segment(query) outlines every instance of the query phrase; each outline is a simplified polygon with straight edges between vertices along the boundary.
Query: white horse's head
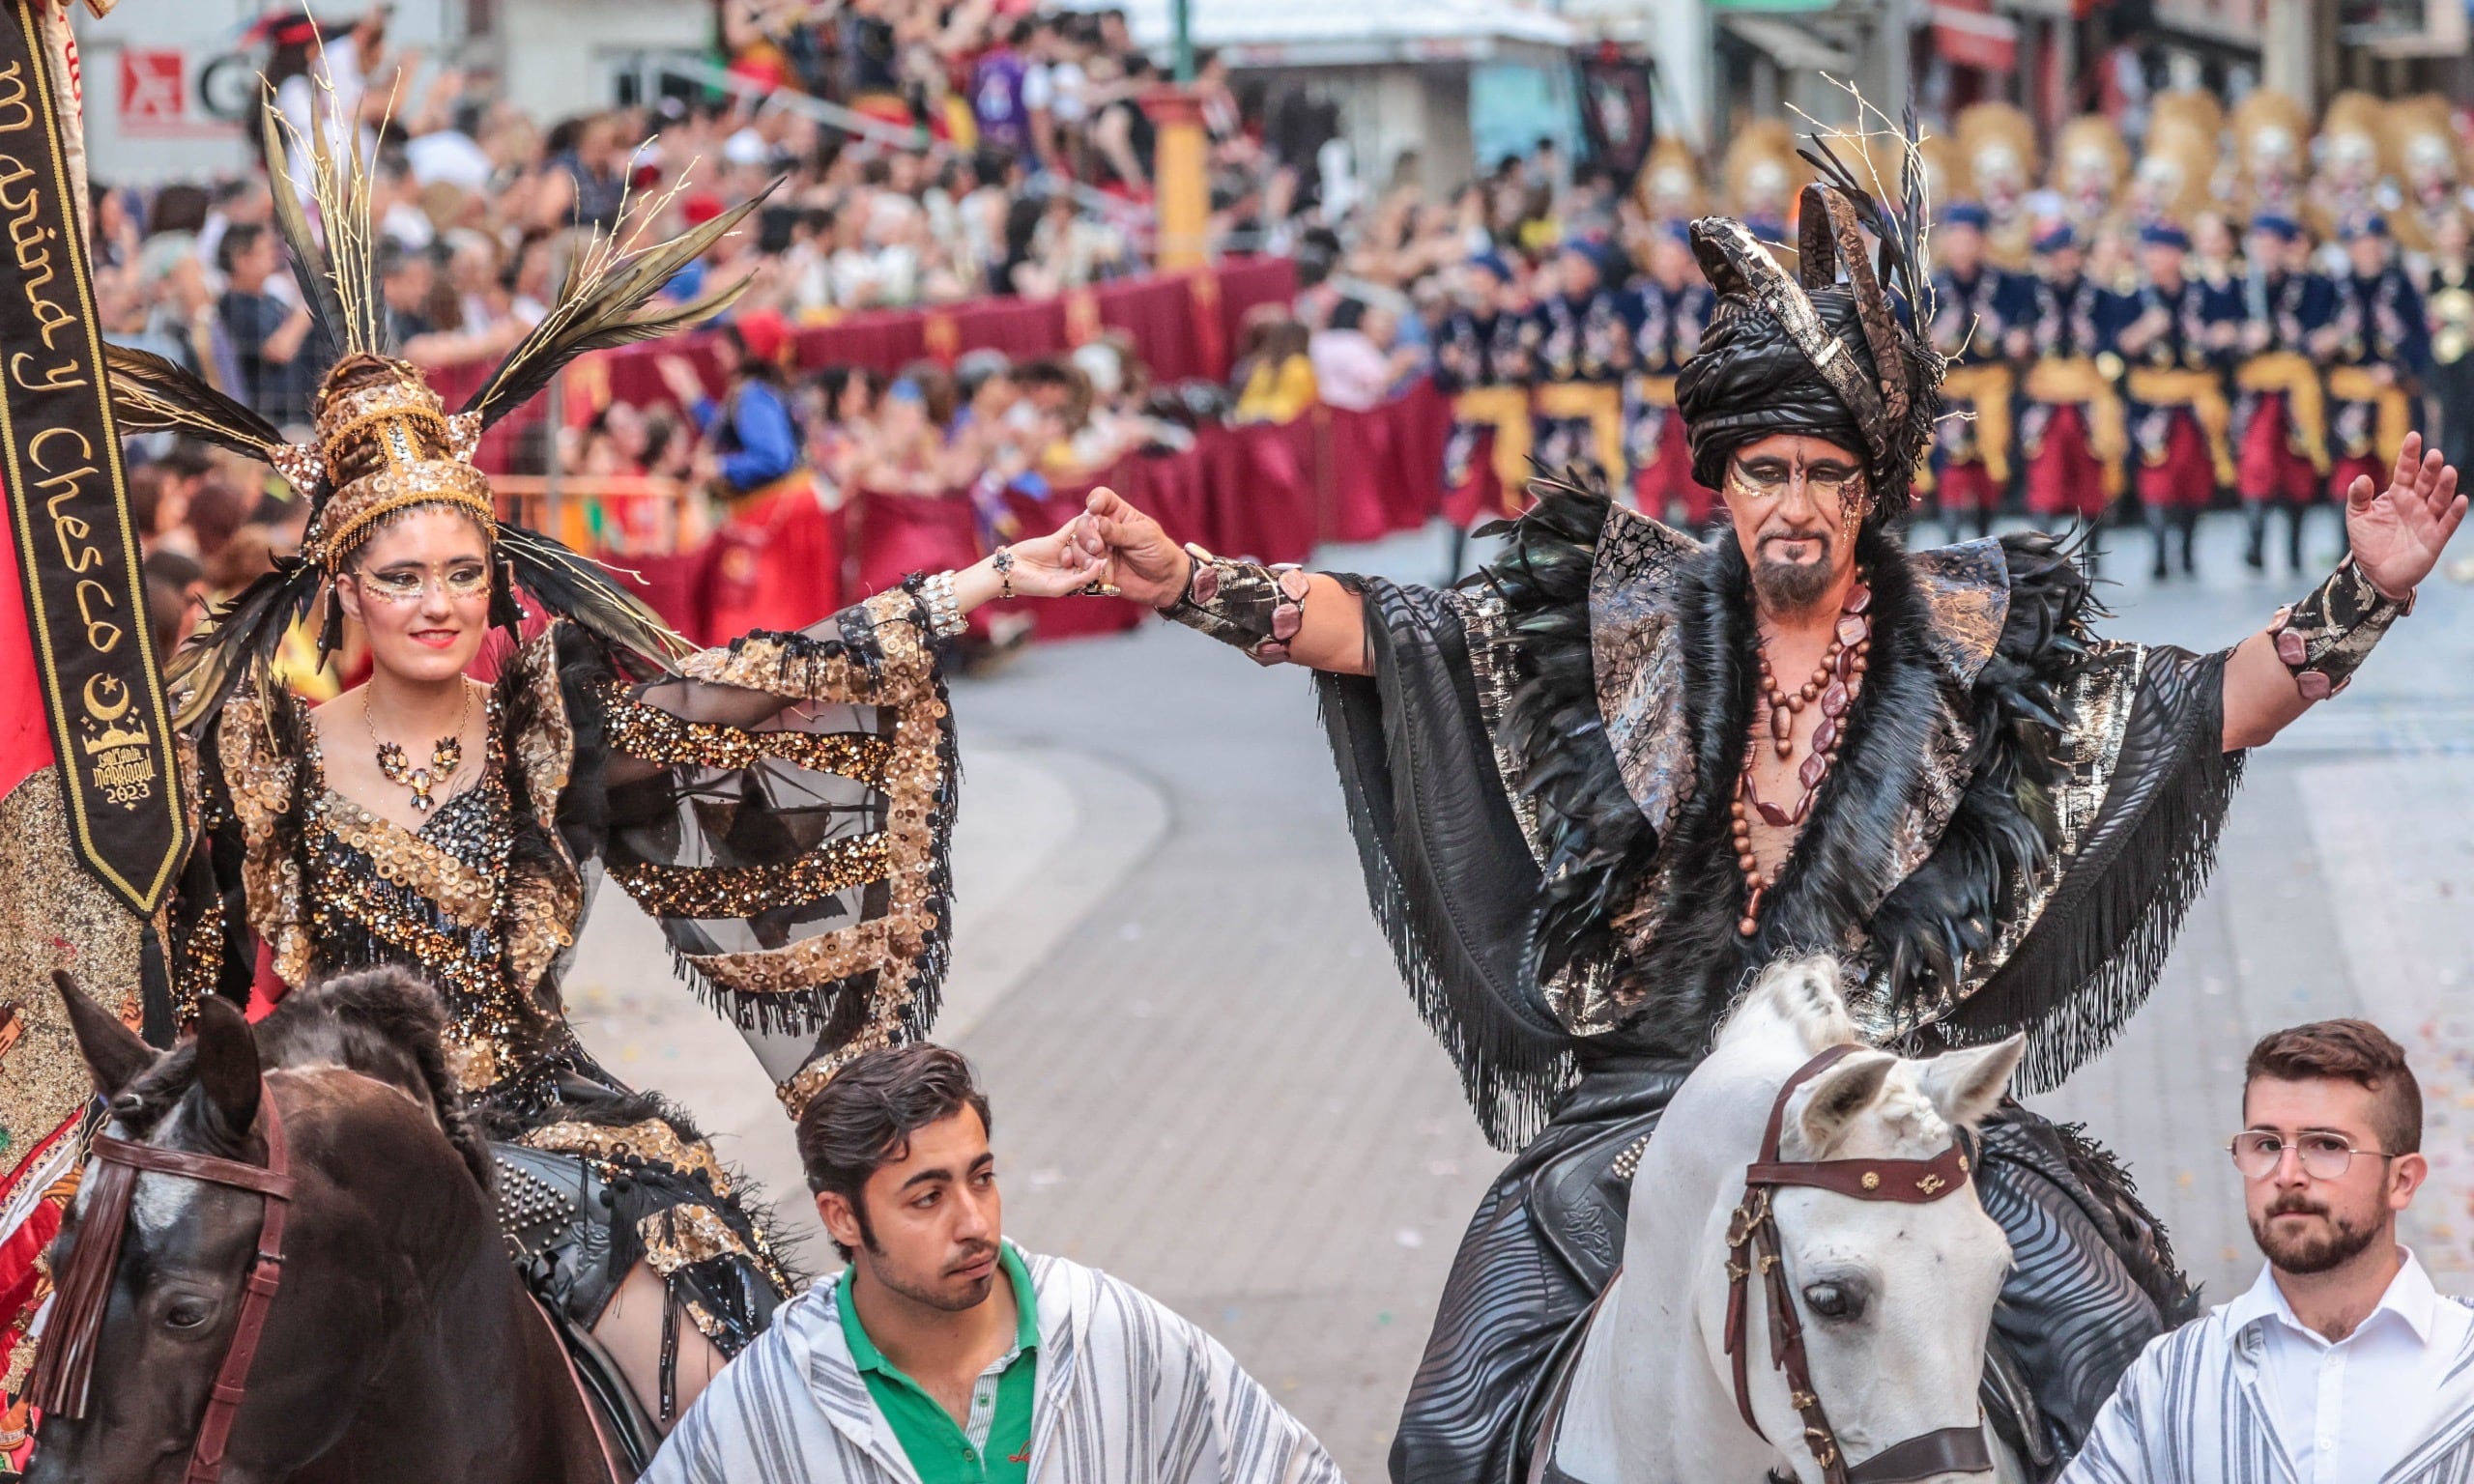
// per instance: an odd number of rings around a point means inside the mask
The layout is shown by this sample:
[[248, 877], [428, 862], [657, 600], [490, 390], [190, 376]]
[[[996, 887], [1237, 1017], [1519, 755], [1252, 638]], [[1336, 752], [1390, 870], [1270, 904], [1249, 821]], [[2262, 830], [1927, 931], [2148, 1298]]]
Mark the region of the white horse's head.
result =
[[[1963, 1190], [1920, 1204], [1862, 1199], [1799, 1185], [1776, 1188], [1771, 1202], [1789, 1288], [1798, 1310], [1816, 1392], [1851, 1467], [1906, 1439], [1980, 1423], [1977, 1394], [1986, 1333], [2011, 1254], [2000, 1228], [1985, 1213], [1971, 1180]], [[2024, 1045], [2015, 1039], [1919, 1061], [1869, 1049], [1851, 1054], [1799, 1088], [1787, 1102], [1778, 1154], [1783, 1161], [1931, 1159], [1950, 1147], [1957, 1128], [1971, 1128], [2001, 1100]], [[1828, 958], [1784, 960], [1769, 969], [1723, 1028], [1710, 1063], [1759, 1087], [1762, 1118], [1792, 1072], [1828, 1047], [1858, 1042]], [[1822, 1479], [1783, 1375], [1771, 1364], [1766, 1295], [1758, 1279], [1748, 1286], [1748, 1381], [1755, 1417], [1800, 1480]], [[1722, 1387], [1732, 1391], [1731, 1362], [1719, 1352], [1725, 1302], [1723, 1267], [1717, 1291], [1694, 1295]]]

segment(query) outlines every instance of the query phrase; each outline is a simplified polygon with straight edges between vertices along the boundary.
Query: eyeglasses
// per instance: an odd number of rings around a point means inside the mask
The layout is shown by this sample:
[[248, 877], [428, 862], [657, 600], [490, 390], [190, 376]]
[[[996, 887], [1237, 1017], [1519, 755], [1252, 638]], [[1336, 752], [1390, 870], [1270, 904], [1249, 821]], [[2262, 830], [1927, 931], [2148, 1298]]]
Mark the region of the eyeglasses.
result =
[[2355, 1155], [2392, 1160], [2398, 1156], [2377, 1151], [2354, 1149], [2342, 1135], [2326, 1132], [2305, 1132], [2288, 1141], [2283, 1134], [2264, 1130], [2244, 1130], [2231, 1141], [2230, 1152], [2238, 1172], [2251, 1181], [2267, 1180], [2276, 1174], [2288, 1148], [2295, 1153], [2302, 1173], [2316, 1180], [2332, 1181], [2345, 1177]]
[[398, 569], [383, 572], [358, 571], [353, 574], [366, 595], [389, 602], [417, 602], [433, 585], [451, 601], [468, 601], [488, 594], [492, 580], [487, 566], [455, 567], [442, 574], [433, 574], [417, 569]]
[[1864, 485], [1864, 476], [1859, 471], [1837, 474], [1825, 474], [1779, 466], [1757, 471], [1739, 461], [1730, 465], [1730, 479], [1746, 494], [1758, 498], [1780, 498], [1787, 494], [1796, 480], [1800, 479], [1814, 501], [1844, 501], [1851, 493], [1860, 499]]

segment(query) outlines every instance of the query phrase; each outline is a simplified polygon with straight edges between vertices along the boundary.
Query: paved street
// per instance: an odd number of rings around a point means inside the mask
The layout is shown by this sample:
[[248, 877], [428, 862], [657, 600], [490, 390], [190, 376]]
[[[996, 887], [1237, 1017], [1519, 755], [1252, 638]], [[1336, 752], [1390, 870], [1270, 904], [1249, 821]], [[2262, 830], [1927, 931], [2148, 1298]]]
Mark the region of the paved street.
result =
[[[1013, 1236], [1127, 1276], [1214, 1331], [1321, 1435], [1353, 1479], [1379, 1480], [1390, 1431], [1460, 1227], [1501, 1157], [1480, 1139], [1448, 1062], [1414, 1014], [1369, 916], [1305, 675], [1258, 669], [1194, 636], [1153, 624], [1130, 638], [1037, 648], [997, 676], [956, 687], [965, 763], [959, 968], [944, 1036], [975, 1057], [992, 1096]], [[2354, 688], [2257, 758], [2226, 837], [2223, 864], [2150, 1005], [2118, 1044], [2040, 1106], [2089, 1127], [2127, 1157], [2212, 1294], [2229, 1297], [2255, 1270], [2224, 1141], [2235, 1124], [2241, 1058], [2260, 1031], [2308, 1017], [2368, 1013], [2404, 1039], [2424, 1073], [2438, 1186], [2417, 1211], [2416, 1247], [2448, 1283], [2474, 1284], [2474, 1026], [2457, 985], [2474, 956], [2474, 588], [2433, 583]], [[649, 924], [606, 891], [570, 985], [594, 1041], [626, 1074], [685, 1099], [802, 1219], [787, 1125], [734, 1037], [666, 978]], [[2230, 517], [2204, 532], [2201, 581], [2149, 588], [2144, 535], [2114, 535], [2113, 634], [2212, 647], [2232, 642], [2312, 584], [2336, 555], [2332, 523], [2308, 578], [2245, 573]], [[1441, 537], [1428, 533], [1325, 555], [1320, 564], [1431, 579], [1443, 563]]]

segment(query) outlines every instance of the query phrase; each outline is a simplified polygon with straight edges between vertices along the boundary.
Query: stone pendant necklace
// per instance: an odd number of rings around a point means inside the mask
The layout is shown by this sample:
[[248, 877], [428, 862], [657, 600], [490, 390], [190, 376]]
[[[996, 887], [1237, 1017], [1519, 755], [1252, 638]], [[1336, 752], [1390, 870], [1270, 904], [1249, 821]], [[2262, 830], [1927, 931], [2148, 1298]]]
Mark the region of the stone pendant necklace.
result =
[[417, 813], [426, 814], [437, 805], [435, 790], [448, 781], [459, 767], [463, 755], [462, 732], [472, 702], [472, 686], [468, 681], [464, 688], [464, 704], [455, 732], [435, 741], [427, 767], [413, 768], [401, 744], [379, 737], [365, 697], [362, 711], [364, 724], [376, 745], [376, 761], [383, 776], [391, 784], [411, 789], [411, 804]]
[[[1750, 824], [1754, 815], [1775, 829], [1802, 826], [1838, 755], [1845, 733], [1847, 716], [1867, 671], [1872, 626], [1869, 586], [1860, 571], [1843, 601], [1830, 642], [1811, 676], [1797, 690], [1789, 693], [1776, 680], [1765, 646], [1758, 654], [1762, 695], [1736, 800], [1731, 802], [1733, 842], [1747, 897], [1737, 929], [1743, 937], [1755, 934], [1764, 899], [1776, 882], [1777, 870], [1764, 872], [1753, 846]], [[1782, 760], [1794, 756], [1794, 717], [1816, 703], [1824, 716], [1810, 736], [1808, 754], [1796, 773], [1802, 791], [1791, 808], [1762, 800], [1755, 785], [1756, 751], [1766, 740]]]

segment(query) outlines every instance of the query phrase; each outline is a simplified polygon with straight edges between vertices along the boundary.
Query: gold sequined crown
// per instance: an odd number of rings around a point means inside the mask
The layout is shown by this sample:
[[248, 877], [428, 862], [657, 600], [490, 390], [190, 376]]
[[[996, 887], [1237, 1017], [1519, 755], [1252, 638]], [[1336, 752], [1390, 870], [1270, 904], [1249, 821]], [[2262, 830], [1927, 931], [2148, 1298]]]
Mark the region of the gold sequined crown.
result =
[[448, 415], [440, 397], [410, 363], [366, 356], [347, 358], [331, 373], [319, 397], [313, 444], [292, 445], [276, 457], [279, 469], [297, 488], [308, 490], [329, 479], [334, 488], [313, 519], [304, 543], [304, 556], [333, 570], [387, 518], [415, 506], [437, 504], [467, 510], [488, 529], [496, 521], [495, 499], [486, 477], [470, 462], [478, 440], [480, 418], [472, 414]]

